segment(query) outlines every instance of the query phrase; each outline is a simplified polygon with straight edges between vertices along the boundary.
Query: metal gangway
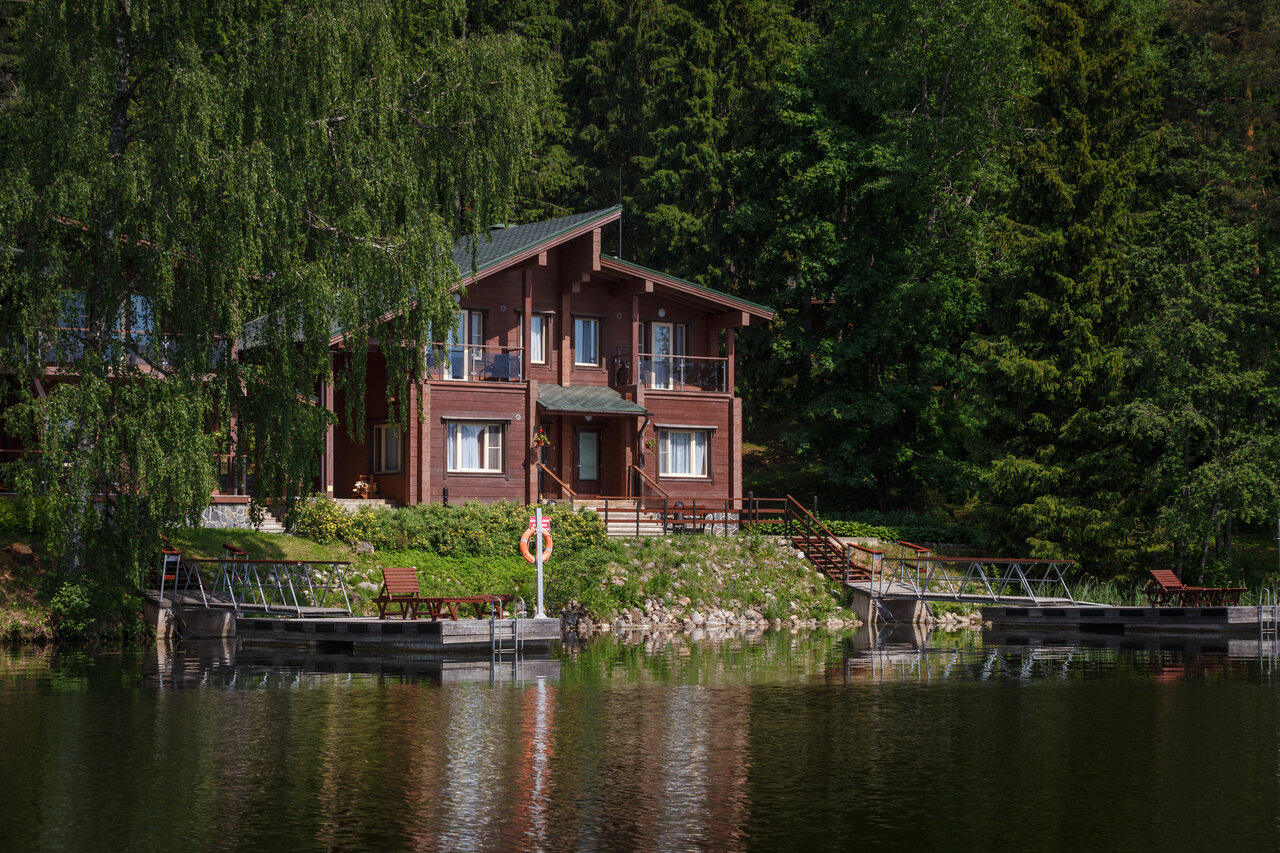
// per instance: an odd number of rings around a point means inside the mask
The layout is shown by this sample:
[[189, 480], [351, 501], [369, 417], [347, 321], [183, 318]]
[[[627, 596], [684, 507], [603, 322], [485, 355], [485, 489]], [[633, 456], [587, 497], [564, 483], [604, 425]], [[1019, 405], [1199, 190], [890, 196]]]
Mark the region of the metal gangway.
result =
[[1063, 572], [1075, 561], [1026, 558], [953, 557], [933, 555], [929, 549], [901, 541], [899, 556], [881, 555], [875, 561], [868, 580], [851, 580], [847, 586], [867, 592], [875, 599], [964, 602], [968, 603], [1043, 606], [1101, 606], [1075, 599]]
[[297, 617], [351, 615], [351, 602], [345, 582], [344, 569], [352, 564], [347, 561], [313, 561], [249, 559], [241, 552], [226, 552], [222, 558], [191, 558], [171, 549], [162, 552], [159, 593], [162, 601], [168, 595], [175, 605], [199, 606], [211, 609], [231, 609], [238, 613], [248, 611]]

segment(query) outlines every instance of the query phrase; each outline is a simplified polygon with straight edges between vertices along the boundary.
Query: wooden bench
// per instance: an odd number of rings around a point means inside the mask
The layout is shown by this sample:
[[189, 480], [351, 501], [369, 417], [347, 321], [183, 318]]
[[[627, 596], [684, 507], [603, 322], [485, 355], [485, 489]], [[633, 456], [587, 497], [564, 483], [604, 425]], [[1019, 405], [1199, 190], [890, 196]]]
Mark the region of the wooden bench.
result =
[[513, 601], [514, 595], [482, 595], [481, 596], [425, 597], [421, 599], [423, 610], [434, 620], [442, 618], [447, 614], [449, 619], [454, 621], [458, 620], [458, 607], [463, 606], [471, 606], [475, 618], [488, 618], [491, 614], [500, 619], [505, 618], [505, 606]]
[[230, 560], [234, 559], [243, 560], [247, 560], [249, 556], [248, 552], [228, 543], [224, 542], [221, 547], [224, 549], [224, 560]]
[[389, 612], [402, 618], [418, 619], [419, 609], [426, 601], [421, 595], [416, 569], [412, 567], [387, 567], [382, 570], [384, 578], [379, 594], [372, 600], [378, 610], [379, 619], [386, 619]]
[[1186, 586], [1172, 570], [1148, 570], [1152, 578], [1142, 592], [1147, 595], [1150, 606], [1171, 606], [1178, 605], [1186, 607], [1217, 606], [1229, 606], [1238, 604], [1239, 598], [1246, 588], [1222, 587], [1214, 588]]

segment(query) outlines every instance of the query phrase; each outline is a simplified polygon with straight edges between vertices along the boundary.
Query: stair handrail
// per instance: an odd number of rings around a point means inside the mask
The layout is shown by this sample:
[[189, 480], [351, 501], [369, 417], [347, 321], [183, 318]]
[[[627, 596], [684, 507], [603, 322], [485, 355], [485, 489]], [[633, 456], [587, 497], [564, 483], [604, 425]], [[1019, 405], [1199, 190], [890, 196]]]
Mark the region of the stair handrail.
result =
[[[877, 558], [883, 558], [884, 552], [864, 547], [855, 543], [842, 544], [834, 534], [802, 504], [794, 496], [787, 494], [787, 502], [788, 515], [801, 521], [807, 529], [807, 538], [823, 540], [829, 551], [842, 554], [846, 558], [845, 575], [847, 581], [848, 569], [848, 555], [850, 550], [856, 550], [871, 556], [874, 568]], [[813, 533], [815, 527], [820, 533]]]
[[629, 467], [640, 475], [642, 482], [649, 484], [655, 490], [661, 494], [661, 496], [668, 498], [670, 497], [669, 493], [647, 475], [643, 469], [632, 463]]
[[[558, 477], [542, 462], [536, 462], [536, 467], [545, 473], [558, 484], [571, 502], [576, 498], [577, 493]], [[541, 490], [539, 490], [539, 496], [541, 499]]]

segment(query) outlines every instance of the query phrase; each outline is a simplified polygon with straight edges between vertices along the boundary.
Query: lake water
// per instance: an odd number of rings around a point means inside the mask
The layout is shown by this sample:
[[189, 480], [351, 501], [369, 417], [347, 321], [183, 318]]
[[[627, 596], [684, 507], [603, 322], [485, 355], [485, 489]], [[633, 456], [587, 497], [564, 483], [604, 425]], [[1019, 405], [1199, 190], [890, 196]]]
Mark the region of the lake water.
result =
[[1059, 646], [997, 646], [970, 632], [867, 651], [867, 638], [776, 633], [759, 640], [629, 646], [608, 638], [521, 664], [442, 666], [430, 661], [254, 652], [219, 644], [166, 649], [0, 651], [0, 850], [853, 850], [865, 848], [987, 850], [1274, 850], [1280, 843], [1280, 671], [1269, 658]]

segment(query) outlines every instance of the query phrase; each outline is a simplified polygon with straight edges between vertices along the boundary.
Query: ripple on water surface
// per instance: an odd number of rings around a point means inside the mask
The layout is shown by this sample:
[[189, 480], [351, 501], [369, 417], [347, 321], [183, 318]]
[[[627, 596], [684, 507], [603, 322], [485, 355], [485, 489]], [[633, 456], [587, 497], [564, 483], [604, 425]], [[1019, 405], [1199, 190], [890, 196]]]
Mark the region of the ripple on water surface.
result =
[[444, 667], [439, 661], [247, 652], [230, 645], [97, 652], [48, 648], [0, 652], [0, 727], [6, 744], [0, 763], [0, 849], [338, 849], [757, 850], [875, 847], [1080, 849], [1081, 845], [1167, 850], [1200, 849], [1227, 838], [1232, 849], [1273, 849], [1280, 795], [1280, 697], [1271, 659], [1054, 644], [984, 645], [981, 635], [965, 634], [868, 649], [867, 637], [773, 634], [758, 642], [624, 644], [611, 639], [557, 652], [548, 660]]

